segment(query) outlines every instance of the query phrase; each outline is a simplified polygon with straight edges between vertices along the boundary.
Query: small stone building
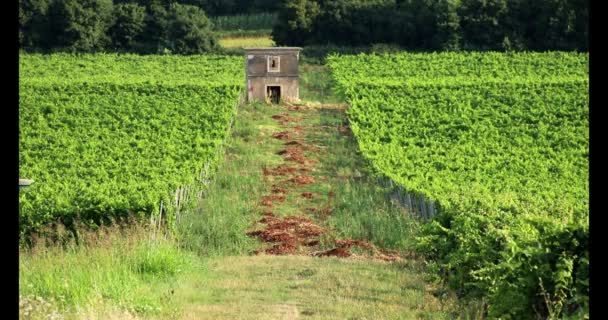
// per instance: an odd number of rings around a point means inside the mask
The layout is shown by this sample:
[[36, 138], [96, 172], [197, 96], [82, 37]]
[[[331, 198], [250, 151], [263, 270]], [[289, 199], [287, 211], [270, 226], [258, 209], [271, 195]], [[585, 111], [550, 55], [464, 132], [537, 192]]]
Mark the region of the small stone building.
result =
[[291, 102], [295, 102], [299, 101], [299, 53], [302, 48], [294, 47], [270, 47], [268, 48], [245, 48], [246, 79], [247, 97], [247, 101], [269, 101], [273, 103], [278, 103], [282, 100]]

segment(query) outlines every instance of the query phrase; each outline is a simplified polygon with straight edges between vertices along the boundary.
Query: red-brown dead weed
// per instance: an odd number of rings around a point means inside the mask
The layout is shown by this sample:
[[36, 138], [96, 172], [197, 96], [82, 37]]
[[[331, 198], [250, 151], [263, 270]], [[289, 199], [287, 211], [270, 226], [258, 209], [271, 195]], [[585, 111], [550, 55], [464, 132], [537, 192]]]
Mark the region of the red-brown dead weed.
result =
[[287, 110], [294, 111], [299, 111], [304, 109], [300, 106], [291, 106], [287, 108], [289, 109]]
[[301, 150], [310, 151], [317, 151], [322, 149], [323, 148], [317, 145], [306, 144], [296, 140], [291, 140], [289, 141], [284, 143], [284, 145], [289, 146], [297, 147], [301, 149]]
[[287, 131], [281, 131], [283, 132], [279, 132], [272, 134], [272, 137], [276, 139], [284, 140], [288, 140], [289, 138], [289, 132]]
[[319, 215], [320, 219], [325, 219], [329, 216], [330, 216], [333, 210], [333, 208], [328, 206], [325, 206], [319, 210]]
[[268, 254], [278, 255], [289, 254], [294, 253], [296, 249], [296, 245], [292, 243], [288, 243], [284, 242], [283, 243], [277, 244], [268, 249], [264, 251]]
[[349, 134], [351, 132], [350, 127], [351, 126], [346, 125], [344, 126], [338, 126], [338, 131], [343, 134]]
[[278, 115], [273, 115], [272, 118], [278, 121], [281, 125], [285, 125], [291, 122], [296, 122], [300, 120], [299, 118], [293, 117], [287, 114], [276, 114]]
[[310, 245], [318, 241], [317, 237], [323, 232], [323, 229], [310, 220], [303, 217], [291, 216], [283, 218], [279, 218], [268, 216], [261, 219], [259, 222], [266, 224], [265, 229], [248, 232], [247, 235], [257, 237], [266, 242], [274, 243], [278, 241], [278, 244], [266, 250], [267, 253], [274, 254], [280, 254], [293, 253], [298, 245]]
[[289, 147], [287, 148], [277, 152], [278, 155], [282, 155], [285, 161], [293, 161], [302, 164], [310, 164], [315, 162], [313, 161], [308, 159], [304, 156], [304, 152], [301, 149], [293, 147]]
[[347, 249], [343, 248], [335, 248], [333, 249], [332, 249], [316, 253], [313, 255], [318, 257], [327, 256], [345, 257], [349, 257], [353, 254]]
[[304, 197], [310, 199], [314, 197], [314, 194], [310, 192], [305, 192], [301, 194]]
[[289, 191], [285, 188], [280, 187], [276, 186], [273, 186], [271, 190], [272, 193], [279, 194], [287, 194], [288, 192]]
[[284, 157], [287, 157], [304, 156], [303, 150], [300, 149], [295, 147], [286, 147], [288, 148], [279, 151], [275, 154], [286, 156]]
[[290, 140], [290, 141], [284, 143], [284, 145], [293, 146], [291, 145], [296, 145], [301, 147], [305, 145], [304, 144], [298, 141], [294, 140]]
[[289, 181], [295, 184], [300, 185], [310, 184], [315, 182], [315, 180], [313, 177], [305, 175], [300, 175], [290, 179]]
[[263, 206], [271, 207], [273, 206], [273, 202], [281, 202], [285, 201], [285, 196], [279, 195], [267, 195], [262, 197], [261, 204]]
[[262, 168], [264, 176], [285, 176], [293, 173], [299, 169], [297, 168], [285, 165], [280, 165], [273, 169], [269, 169], [265, 167]]
[[327, 256], [348, 257], [353, 254], [349, 251], [353, 247], [357, 247], [368, 250], [371, 257], [389, 262], [403, 260], [397, 253], [384, 251], [377, 248], [372, 244], [366, 241], [360, 240], [346, 239], [341, 240], [336, 240], [336, 248], [330, 249], [325, 251], [313, 253], [312, 256]]
[[345, 239], [343, 240], [337, 240], [336, 242], [336, 246], [342, 248], [350, 248], [354, 246], [372, 250], [374, 249], [374, 246], [370, 243], [365, 241], [359, 240]]

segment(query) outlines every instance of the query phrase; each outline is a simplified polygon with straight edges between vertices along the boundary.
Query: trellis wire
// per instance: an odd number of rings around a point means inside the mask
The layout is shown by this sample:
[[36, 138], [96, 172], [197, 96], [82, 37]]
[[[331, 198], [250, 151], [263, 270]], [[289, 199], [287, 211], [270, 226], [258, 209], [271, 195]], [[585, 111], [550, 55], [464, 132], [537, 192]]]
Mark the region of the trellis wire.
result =
[[[212, 167], [211, 163], [219, 158], [223, 154], [225, 146], [226, 140], [225, 138], [219, 145], [215, 153], [215, 157], [210, 161], [205, 162], [201, 168], [195, 185], [190, 185], [178, 186], [173, 193], [174, 203], [169, 203], [175, 210], [176, 225], [181, 223], [181, 215], [184, 204], [188, 203], [191, 199], [191, 195], [194, 194], [197, 201], [202, 200], [211, 182]], [[233, 113], [228, 126], [227, 131], [230, 131], [233, 126], [238, 111], [238, 107], [244, 103], [245, 99], [245, 95], [243, 91], [241, 91], [237, 100], [233, 106]], [[162, 200], [161, 202], [161, 212], [159, 212], [159, 220], [162, 216]]]
[[438, 209], [434, 201], [426, 197], [422, 194], [408, 191], [401, 185], [384, 175], [379, 175], [377, 179], [379, 184], [383, 186], [391, 189], [390, 197], [404, 207], [405, 207], [410, 215], [425, 220], [433, 219], [438, 213]]

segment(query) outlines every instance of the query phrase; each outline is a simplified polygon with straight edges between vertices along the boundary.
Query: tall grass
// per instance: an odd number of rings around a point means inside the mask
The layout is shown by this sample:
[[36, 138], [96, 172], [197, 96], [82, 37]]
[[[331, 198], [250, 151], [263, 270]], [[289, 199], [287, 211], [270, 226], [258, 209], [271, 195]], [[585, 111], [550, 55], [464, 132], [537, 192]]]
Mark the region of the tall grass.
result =
[[273, 111], [260, 103], [254, 103], [240, 107], [233, 126], [231, 137], [227, 142], [227, 146], [222, 164], [213, 177], [213, 181], [197, 209], [184, 215], [183, 223], [178, 227], [182, 245], [203, 256], [236, 255], [248, 254], [258, 246], [258, 241], [246, 235], [247, 230], [258, 215], [258, 202], [262, 195], [269, 187], [262, 177], [262, 165], [280, 161], [280, 157], [269, 151], [278, 148], [279, 142], [264, 136], [270, 134], [260, 129], [275, 126], [274, 121], [270, 116]]
[[170, 314], [175, 311], [170, 301], [165, 297], [171, 289], [171, 282], [182, 273], [195, 267], [197, 259], [193, 254], [179, 249], [175, 242], [169, 238], [161, 236], [153, 237], [148, 228], [142, 225], [135, 225], [121, 230], [116, 226], [103, 227], [86, 235], [86, 241], [66, 243], [62, 246], [50, 245], [39, 243], [36, 247], [20, 249], [19, 269], [20, 313], [27, 318], [35, 318], [42, 313], [54, 312], [64, 314], [73, 314], [90, 309], [98, 309], [108, 305], [114, 306], [133, 314]]
[[300, 85], [300, 99], [307, 101], [313, 101], [323, 103], [331, 103], [344, 102], [341, 98], [335, 95], [333, 89], [333, 80], [328, 68], [322, 65], [306, 64], [300, 65], [300, 75], [299, 79]]
[[[320, 160], [321, 167], [319, 174], [330, 177], [331, 190], [334, 194], [330, 204], [332, 210], [327, 219], [327, 224], [334, 232], [332, 236], [343, 239], [345, 238], [367, 240], [382, 248], [401, 251], [410, 251], [413, 247], [414, 241], [418, 228], [418, 222], [409, 215], [406, 210], [393, 200], [390, 189], [380, 186], [375, 177], [373, 169], [365, 161], [359, 152], [356, 139], [350, 134], [340, 134], [337, 129], [333, 134], [324, 134], [318, 131], [309, 137], [314, 143], [329, 146], [332, 151], [324, 153]], [[335, 109], [320, 109], [318, 123], [322, 126], [339, 128], [348, 125], [348, 120], [343, 110]], [[327, 79], [319, 74], [328, 71], [316, 68], [317, 74], [316, 79]], [[333, 95], [316, 98], [337, 99]], [[323, 86], [322, 82], [316, 85]]]
[[408, 216], [404, 209], [393, 203], [386, 197], [387, 190], [373, 185], [373, 181], [363, 181], [355, 179], [350, 179], [337, 186], [335, 193], [340, 196], [336, 199], [335, 208], [328, 222], [341, 238], [366, 239], [383, 248], [398, 250], [413, 250], [414, 238], [418, 230], [416, 221]]

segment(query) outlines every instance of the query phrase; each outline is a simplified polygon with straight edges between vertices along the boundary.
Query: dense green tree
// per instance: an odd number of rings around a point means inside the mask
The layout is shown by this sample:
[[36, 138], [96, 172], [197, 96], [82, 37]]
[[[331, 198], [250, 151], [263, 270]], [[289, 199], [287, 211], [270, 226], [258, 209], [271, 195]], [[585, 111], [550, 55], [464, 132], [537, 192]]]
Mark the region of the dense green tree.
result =
[[459, 2], [455, 0], [372, 0], [351, 0], [313, 1], [293, 0], [287, 2], [285, 7], [279, 12], [279, 22], [272, 33], [276, 43], [290, 45], [317, 44], [331, 44], [362, 46], [376, 43], [396, 44], [412, 50], [427, 49], [440, 50], [444, 49], [455, 50], [460, 49], [460, 22], [457, 12]]
[[510, 0], [508, 4], [508, 15], [506, 23], [506, 35], [513, 48], [518, 50], [525, 49], [541, 51], [548, 50], [588, 50], [588, 34], [589, 4], [587, 0], [546, 0], [542, 1]]
[[172, 52], [180, 54], [197, 54], [211, 51], [217, 48], [218, 43], [215, 35], [212, 30], [212, 24], [205, 14], [203, 10], [195, 6], [189, 5], [184, 5], [175, 3], [170, 6], [169, 13], [169, 20], [167, 36], [167, 41]]
[[321, 6], [322, 10], [318, 20], [316, 33], [321, 39], [324, 42], [334, 43], [342, 45], [354, 45], [356, 46], [373, 43], [382, 43], [391, 42], [390, 21], [394, 14], [396, 6], [395, 0], [336, 0], [334, 1], [322, 1]]
[[87, 52], [107, 49], [145, 53], [161, 53], [166, 52], [195, 53], [209, 51], [216, 47], [217, 41], [210, 31], [211, 24], [205, 15], [265, 12], [278, 9], [278, 19], [271, 34], [277, 44], [305, 46], [313, 45], [366, 46], [377, 44], [396, 45], [411, 50], [532, 50], [536, 51], [557, 50], [588, 50], [589, 2], [584, 0], [329, 0], [130, 0], [43, 0], [19, 0], [19, 39], [21, 48], [28, 50], [66, 50]]
[[427, 49], [432, 47], [433, 38], [435, 34], [435, 15], [440, 14], [433, 11], [433, 0], [406, 0], [400, 2], [392, 18], [401, 24], [396, 25], [396, 42], [411, 50], [422, 49]]
[[314, 30], [314, 23], [321, 11], [319, 3], [313, 0], [286, 0], [283, 4], [279, 11], [277, 24], [273, 27], [272, 37], [275, 42], [280, 45], [305, 45], [312, 41], [312, 33]]
[[274, 12], [278, 10], [282, 1], [272, 0], [180, 0], [178, 3], [195, 5], [203, 9], [210, 16], [243, 14], [267, 12]]
[[279, 12], [278, 22], [273, 31], [273, 36], [276, 42], [283, 45], [333, 44], [361, 46], [377, 43], [394, 43], [411, 50], [574, 50], [588, 50], [588, 2], [584, 0], [547, 0], [535, 1], [513, 0], [309, 0], [287, 0]]
[[433, 8], [435, 13], [434, 26], [435, 28], [431, 43], [431, 48], [439, 50], [459, 50], [461, 47], [461, 43], [462, 37], [460, 31], [460, 18], [457, 11], [461, 0], [438, 0], [433, 3], [434, 4]]
[[109, 45], [110, 41], [108, 34], [108, 30], [112, 21], [112, 14], [113, 4], [112, 0], [55, 0], [49, 8], [50, 27], [52, 47], [57, 48], [66, 49], [71, 51], [86, 52], [102, 50]]
[[147, 7], [145, 21], [145, 27], [141, 37], [141, 44], [138, 49], [142, 53], [162, 53], [164, 49], [168, 48], [167, 40], [167, 31], [169, 24], [169, 15], [168, 11], [161, 2], [154, 2], [148, 3]]
[[588, 2], [584, 0], [548, 0], [534, 6], [540, 6], [540, 8], [536, 8], [536, 19], [531, 22], [534, 28], [531, 38], [533, 40], [530, 44], [531, 47], [540, 50], [552, 49], [563, 50], [574, 47], [583, 50], [588, 50], [588, 17], [589, 11]]
[[19, 43], [22, 48], [30, 48], [35, 47], [39, 48], [44, 47], [48, 47], [49, 43], [48, 42], [49, 20], [47, 15], [51, 0], [19, 0]]
[[394, 21], [392, 29], [393, 30], [395, 42], [410, 50], [458, 50], [460, 47], [460, 21], [457, 11], [459, 0], [403, 0], [397, 2], [397, 9], [387, 13], [387, 19]]
[[503, 44], [507, 35], [506, 28], [507, 15], [508, 11], [507, 0], [462, 0], [459, 10], [459, 15], [461, 18], [461, 24], [463, 40], [463, 46], [465, 49], [486, 50], [501, 50], [504, 48]]
[[145, 26], [146, 11], [144, 7], [134, 3], [123, 3], [114, 6], [114, 11], [113, 16], [114, 20], [113, 24], [109, 30], [113, 48], [120, 50], [131, 50], [135, 48], [137, 39], [139, 38]]

